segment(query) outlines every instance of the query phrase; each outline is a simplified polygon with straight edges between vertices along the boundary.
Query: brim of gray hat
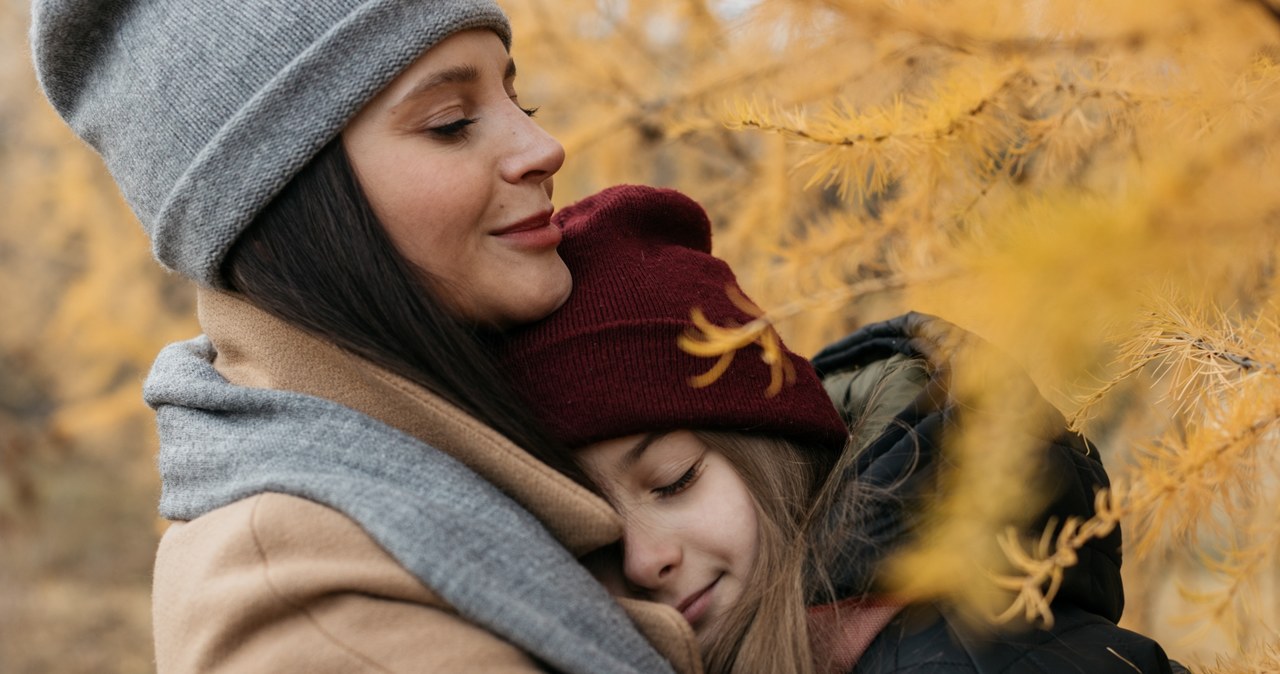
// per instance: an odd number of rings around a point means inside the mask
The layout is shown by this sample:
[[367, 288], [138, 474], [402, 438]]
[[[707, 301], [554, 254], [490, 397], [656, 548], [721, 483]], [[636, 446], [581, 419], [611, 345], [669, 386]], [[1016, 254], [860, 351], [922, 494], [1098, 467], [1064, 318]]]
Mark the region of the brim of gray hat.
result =
[[236, 240], [268, 203], [333, 138], [364, 105], [429, 48], [455, 32], [471, 29], [490, 29], [509, 47], [511, 36], [506, 17], [496, 6], [486, 3], [374, 0], [359, 7], [304, 51], [254, 95], [212, 138], [176, 183], [156, 218], [153, 236], [156, 257], [167, 266], [207, 286], [226, 287], [220, 267]]

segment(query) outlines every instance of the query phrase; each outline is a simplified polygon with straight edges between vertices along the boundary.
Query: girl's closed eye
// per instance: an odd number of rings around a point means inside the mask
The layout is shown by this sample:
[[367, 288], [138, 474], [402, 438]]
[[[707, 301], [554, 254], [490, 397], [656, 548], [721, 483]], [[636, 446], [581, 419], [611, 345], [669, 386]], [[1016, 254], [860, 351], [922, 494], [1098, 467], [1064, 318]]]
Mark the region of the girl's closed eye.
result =
[[668, 497], [673, 496], [682, 492], [691, 486], [697, 479], [700, 476], [704, 463], [700, 458], [698, 461], [687, 470], [675, 481], [669, 484], [651, 490], [660, 497]]

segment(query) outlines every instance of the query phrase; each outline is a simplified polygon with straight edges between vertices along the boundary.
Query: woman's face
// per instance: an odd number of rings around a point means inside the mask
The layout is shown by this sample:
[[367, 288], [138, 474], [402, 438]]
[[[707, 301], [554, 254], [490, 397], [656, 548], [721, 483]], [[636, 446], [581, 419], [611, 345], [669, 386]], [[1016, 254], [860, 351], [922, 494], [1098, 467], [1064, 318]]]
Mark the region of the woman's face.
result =
[[740, 597], [756, 557], [758, 530], [756, 510], [746, 484], [723, 455], [705, 445], [691, 432], [680, 431], [659, 435], [635, 435], [599, 442], [580, 450], [576, 457], [606, 493], [623, 518], [622, 567], [597, 564], [589, 564], [612, 593], [660, 602], [678, 609], [699, 635], [705, 635]]
[[343, 132], [343, 144], [363, 190], [398, 250], [427, 274], [435, 290], [466, 319], [498, 328], [540, 319], [559, 307], [571, 291], [571, 276], [556, 252], [560, 230], [550, 223], [552, 178], [564, 162], [564, 149], [531, 119], [532, 112], [519, 106], [514, 85], [515, 66], [497, 35], [487, 30], [467, 30], [452, 35], [431, 48], [362, 109]]

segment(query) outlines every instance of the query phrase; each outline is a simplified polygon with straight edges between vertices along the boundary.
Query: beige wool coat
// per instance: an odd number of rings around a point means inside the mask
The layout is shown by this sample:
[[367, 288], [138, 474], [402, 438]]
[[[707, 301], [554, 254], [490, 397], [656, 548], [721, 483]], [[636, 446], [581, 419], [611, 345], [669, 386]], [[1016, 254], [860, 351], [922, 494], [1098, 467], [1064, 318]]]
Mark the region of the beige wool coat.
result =
[[[187, 522], [173, 522], [161, 539], [154, 570], [153, 609], [156, 664], [160, 674], [195, 672], [543, 672], [538, 663], [516, 647], [464, 619], [378, 545], [359, 525], [338, 511], [295, 496], [267, 493], [240, 500]], [[544, 465], [494, 431], [427, 390], [307, 334], [230, 294], [201, 290], [199, 322], [218, 351], [215, 369], [233, 384], [291, 391], [328, 399], [368, 415], [449, 454], [499, 488], [535, 516], [564, 547], [578, 557], [621, 539], [622, 527], [618, 516], [603, 500]], [[619, 600], [637, 627], [680, 674], [701, 673], [698, 647], [691, 628], [674, 609], [657, 603]]]

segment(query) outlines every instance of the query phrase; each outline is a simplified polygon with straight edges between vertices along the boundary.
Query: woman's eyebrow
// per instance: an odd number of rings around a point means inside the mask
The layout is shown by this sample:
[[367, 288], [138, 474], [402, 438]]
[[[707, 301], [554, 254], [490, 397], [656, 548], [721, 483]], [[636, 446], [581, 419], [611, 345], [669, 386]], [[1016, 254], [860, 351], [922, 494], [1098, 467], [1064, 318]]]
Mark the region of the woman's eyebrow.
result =
[[[419, 96], [436, 87], [449, 84], [472, 83], [479, 80], [480, 73], [477, 67], [471, 64], [462, 64], [438, 71], [418, 83], [392, 107], [396, 107]], [[513, 59], [509, 59], [506, 66], [503, 77], [504, 81], [508, 81], [516, 77], [517, 69]]]
[[646, 435], [637, 442], [637, 444], [627, 451], [618, 461], [618, 471], [625, 473], [637, 462], [652, 443], [664, 436], [668, 432], [654, 432]]
[[422, 95], [434, 88], [447, 84], [470, 83], [477, 81], [480, 76], [479, 70], [472, 64], [462, 64], [437, 71], [419, 82], [396, 103], [396, 107]]

